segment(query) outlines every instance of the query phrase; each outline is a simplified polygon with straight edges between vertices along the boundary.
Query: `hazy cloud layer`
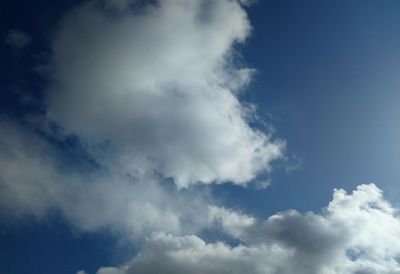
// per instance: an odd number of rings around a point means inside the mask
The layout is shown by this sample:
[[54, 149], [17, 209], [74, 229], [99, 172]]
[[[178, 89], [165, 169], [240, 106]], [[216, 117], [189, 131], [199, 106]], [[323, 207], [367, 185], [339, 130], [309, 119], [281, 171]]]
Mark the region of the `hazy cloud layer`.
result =
[[395, 209], [382, 197], [381, 191], [374, 185], [360, 185], [351, 195], [342, 190], [335, 190], [333, 199], [323, 214], [308, 213], [302, 214], [295, 211], [289, 211], [276, 214], [261, 222], [253, 218], [224, 209], [214, 209], [213, 215], [220, 228], [232, 235], [241, 239], [243, 244], [233, 247], [220, 242], [208, 243], [195, 235], [185, 236], [175, 236], [164, 233], [158, 233], [149, 238], [140, 253], [130, 262], [120, 268], [105, 267], [98, 270], [97, 274], [134, 274], [167, 273], [182, 274], [186, 273], [201, 274], [214, 273], [225, 274], [291, 274], [296, 273], [303, 274], [370, 274], [374, 273], [387, 274], [400, 273], [399, 257], [400, 253], [400, 220]]
[[25, 33], [21, 31], [17, 30], [10, 30], [7, 34], [6, 39], [5, 37], [5, 42], [9, 45], [17, 49], [20, 49], [25, 47], [30, 44], [31, 40], [31, 37]]
[[238, 184], [246, 184], [262, 172], [269, 169], [272, 161], [282, 156], [283, 142], [272, 139], [269, 134], [248, 126], [253, 116], [253, 108], [242, 106], [236, 95], [251, 81], [252, 69], [237, 65], [238, 61], [235, 45], [244, 41], [249, 34], [251, 28], [246, 14], [238, 1], [192, 1], [168, 0], [135, 9], [135, 3], [130, 1], [110, 1], [104, 6], [94, 1], [79, 7], [63, 18], [53, 44], [53, 56], [49, 69], [53, 84], [48, 93], [49, 117], [65, 127], [66, 131], [80, 135], [89, 145], [104, 166], [115, 165], [123, 170], [142, 174], [155, 170], [164, 177], [171, 177], [181, 188], [197, 182], [208, 183], [222, 183], [228, 181]]
[[33, 216], [41, 220], [55, 213], [60, 214], [74, 227], [84, 231], [92, 231], [107, 230], [122, 234], [126, 237], [137, 238], [150, 234], [155, 231], [167, 231], [180, 234], [189, 231], [195, 232], [208, 224], [208, 216], [204, 204], [208, 202], [203, 192], [198, 192], [168, 190], [160, 185], [154, 176], [147, 176], [135, 177], [130, 174], [120, 173], [116, 170], [95, 170], [80, 172], [66, 165], [58, 151], [37, 134], [15, 123], [6, 122], [0, 119], [0, 213], [4, 216], [20, 217]]

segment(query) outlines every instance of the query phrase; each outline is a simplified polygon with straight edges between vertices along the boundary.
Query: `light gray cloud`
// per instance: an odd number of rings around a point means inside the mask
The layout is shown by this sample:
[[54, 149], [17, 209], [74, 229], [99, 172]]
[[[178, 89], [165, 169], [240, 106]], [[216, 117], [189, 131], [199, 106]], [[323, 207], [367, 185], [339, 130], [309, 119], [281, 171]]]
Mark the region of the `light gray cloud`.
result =
[[[209, 207], [213, 202], [206, 194], [189, 185], [198, 182], [209, 183], [231, 181], [237, 184], [245, 184], [270, 167], [271, 162], [281, 156], [284, 142], [272, 138], [269, 134], [253, 128], [249, 125], [254, 109], [241, 105], [237, 96], [250, 81], [253, 69], [235, 66], [235, 44], [243, 42], [249, 34], [250, 26], [245, 11], [238, 1], [193, 1], [169, 0], [138, 7], [136, 1], [90, 1], [77, 7], [63, 18], [55, 32], [51, 61], [47, 67], [51, 84], [47, 91], [48, 118], [66, 130], [56, 136], [53, 131], [42, 128], [51, 137], [62, 141], [67, 134], [74, 134], [84, 145], [85, 151], [100, 167], [89, 171], [68, 166], [61, 150], [41, 136], [15, 122], [0, 120], [0, 212], [12, 216], [34, 216], [41, 219], [56, 211], [75, 227], [83, 231], [114, 230], [136, 238], [158, 231], [179, 234], [195, 232], [209, 226]], [[162, 181], [171, 177], [180, 189], [168, 188]]]
[[17, 49], [20, 49], [25, 47], [30, 44], [31, 40], [31, 37], [25, 33], [19, 30], [10, 30], [7, 34], [5, 41], [7, 44]]
[[197, 236], [175, 236], [165, 233], [157, 233], [147, 240], [143, 248], [133, 260], [125, 265], [117, 268], [107, 267], [99, 269], [98, 274], [106, 274], [189, 273], [200, 274], [221, 273], [278, 274], [325, 274], [378, 273], [391, 274], [400, 273], [399, 257], [400, 253], [400, 220], [397, 214], [397, 209], [393, 207], [382, 197], [382, 193], [374, 184], [360, 186], [349, 195], [343, 190], [335, 190], [334, 196], [323, 214], [308, 213], [302, 214], [293, 210], [276, 214], [263, 221], [225, 209], [214, 208], [212, 215], [217, 225], [227, 233], [242, 240], [243, 244], [233, 247], [220, 242], [207, 243]]
[[195, 193], [190, 191], [180, 192], [165, 189], [154, 176], [146, 176], [136, 177], [131, 174], [121, 173], [117, 170], [106, 170], [78, 171], [67, 165], [58, 151], [41, 137], [17, 123], [0, 120], [0, 212], [2, 216], [10, 216], [16, 218], [22, 218], [26, 216], [33, 216], [39, 220], [47, 218], [50, 213], [58, 213], [74, 227], [82, 231], [89, 231], [93, 232], [105, 230], [121, 234], [128, 238], [136, 239], [160, 230], [178, 233], [200, 229], [208, 224], [207, 210], [203, 210], [209, 199], [200, 190]]
[[90, 145], [91, 151], [105, 166], [114, 165], [123, 170], [142, 174], [155, 170], [164, 177], [172, 177], [179, 187], [186, 187], [194, 183], [222, 183], [228, 181], [238, 184], [246, 184], [260, 173], [270, 169], [271, 162], [282, 156], [284, 142], [273, 139], [271, 135], [248, 126], [253, 117], [252, 110], [242, 105], [236, 95], [250, 82], [253, 69], [235, 66], [235, 44], [244, 42], [251, 28], [245, 11], [237, 1], [193, 1], [167, 0], [141, 7], [140, 12], [133, 8], [131, 12], [126, 11], [116, 16], [109, 12], [109, 5], [119, 8], [135, 5], [135, 1], [108, 2], [107, 7], [91, 2], [80, 6], [63, 18], [53, 44], [52, 62], [49, 66], [54, 85], [49, 89], [47, 98], [49, 117], [63, 126], [67, 131], [78, 135]]

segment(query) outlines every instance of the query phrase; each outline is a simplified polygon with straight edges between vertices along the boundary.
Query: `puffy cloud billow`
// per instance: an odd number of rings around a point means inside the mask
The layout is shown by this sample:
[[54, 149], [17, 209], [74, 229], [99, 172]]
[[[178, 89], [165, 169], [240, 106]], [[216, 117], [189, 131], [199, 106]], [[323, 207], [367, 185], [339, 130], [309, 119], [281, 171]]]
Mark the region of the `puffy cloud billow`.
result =
[[158, 233], [147, 239], [143, 248], [132, 261], [121, 267], [103, 267], [98, 270], [96, 274], [138, 274], [165, 273], [182, 274], [186, 273], [201, 274], [213, 273], [224, 274], [291, 274], [295, 273], [304, 274], [391, 274], [400, 273], [400, 220], [397, 210], [383, 198], [380, 190], [374, 184], [360, 186], [349, 195], [343, 190], [335, 190], [333, 198], [322, 215], [310, 212], [303, 214], [293, 210], [276, 214], [263, 221], [222, 208], [213, 210], [211, 216], [219, 228], [241, 240], [241, 244], [234, 247], [222, 242], [208, 243], [196, 235], [180, 236], [164, 233]]
[[[236, 45], [244, 42], [250, 32], [251, 27], [241, 2], [228, 0], [218, 1], [124, 1], [112, 1], [89, 1], [68, 12], [60, 21], [54, 32], [49, 62], [40, 68], [50, 82], [44, 95], [47, 114], [43, 124], [55, 123], [62, 131], [53, 132], [46, 127], [38, 129], [47, 133], [41, 135], [34, 126], [30, 128], [2, 117], [0, 132], [0, 212], [12, 216], [32, 216], [43, 218], [55, 212], [59, 213], [74, 226], [85, 231], [95, 231], [106, 228], [141, 237], [155, 231], [162, 231], [178, 233], [199, 230], [208, 225], [208, 208], [213, 199], [198, 189], [189, 187], [195, 183], [222, 183], [247, 184], [259, 174], [269, 170], [272, 161], [281, 157], [285, 142], [273, 138], [270, 133], [249, 126], [254, 118], [254, 107], [240, 103], [238, 96], [250, 81], [253, 70], [240, 65]], [[72, 134], [98, 168], [74, 167], [66, 162], [64, 152], [56, 144]], [[165, 186], [165, 181], [172, 181], [178, 189]], [[55, 144], [48, 140], [56, 139]]]
[[272, 161], [282, 156], [283, 142], [272, 138], [269, 134], [253, 128], [249, 124], [254, 117], [253, 107], [242, 105], [237, 96], [250, 81], [253, 70], [239, 65], [235, 46], [245, 41], [251, 29], [246, 13], [238, 1], [192, 1], [168, 0], [146, 5], [126, 1], [102, 5], [97, 2], [89, 2], [69, 13], [61, 22], [53, 44], [53, 54], [49, 70], [53, 84], [49, 89], [47, 99], [49, 117], [60, 124], [69, 132], [82, 137], [105, 166], [113, 165], [127, 171], [142, 174], [155, 170], [163, 176], [172, 178], [180, 188], [195, 183], [222, 183], [228, 181], [238, 184], [246, 184], [262, 172], [269, 169]]
[[[49, 81], [43, 102], [47, 110], [43, 125], [54, 124], [56, 128], [19, 123], [0, 117], [0, 214], [18, 218], [31, 215], [40, 220], [57, 213], [79, 231], [91, 232], [108, 231], [134, 245], [140, 250], [132, 260], [121, 266], [100, 267], [98, 274], [192, 273], [197, 274], [293, 274], [389, 274], [400, 273], [400, 222], [397, 209], [384, 199], [380, 190], [374, 185], [360, 185], [351, 195], [342, 190], [335, 190], [333, 199], [322, 213], [300, 213], [294, 210], [278, 213], [263, 221], [251, 216], [218, 206], [222, 202], [209, 194], [204, 184], [232, 183], [243, 186], [257, 180], [257, 176], [271, 170], [273, 161], [283, 157], [285, 142], [273, 136], [272, 132], [255, 127], [256, 107], [238, 100], [252, 79], [254, 70], [244, 65], [237, 50], [250, 34], [251, 28], [244, 6], [251, 1], [168, 0], [158, 1], [120, 0], [92, 0], [76, 7], [65, 15], [55, 28], [49, 61], [40, 71], [45, 71]], [[72, 135], [85, 155], [70, 155], [62, 145]], [[211, 232], [231, 239], [239, 245], [219, 241], [211, 242], [200, 236]]]
[[[273, 138], [270, 133], [249, 126], [254, 118], [254, 107], [240, 103], [238, 96], [250, 81], [253, 70], [240, 65], [236, 45], [244, 42], [251, 29], [243, 4], [237, 1], [191, 1], [170, 0], [166, 1], [89, 1], [68, 12], [55, 28], [48, 64], [41, 66], [49, 82], [44, 98], [47, 111], [43, 124], [55, 123], [62, 131], [18, 123], [2, 117], [0, 132], [0, 212], [12, 216], [34, 216], [40, 219], [54, 213], [60, 214], [74, 226], [85, 231], [97, 231], [105, 228], [124, 232], [135, 238], [157, 231], [180, 233], [199, 230], [208, 225], [208, 211], [212, 198], [200, 190], [189, 186], [195, 183], [221, 183], [228, 182], [244, 185], [270, 168], [272, 161], [281, 157], [285, 142]], [[75, 167], [57, 143], [74, 135], [97, 168]], [[172, 181], [178, 188], [171, 188], [165, 181]], [[85, 162], [85, 158], [71, 161]]]

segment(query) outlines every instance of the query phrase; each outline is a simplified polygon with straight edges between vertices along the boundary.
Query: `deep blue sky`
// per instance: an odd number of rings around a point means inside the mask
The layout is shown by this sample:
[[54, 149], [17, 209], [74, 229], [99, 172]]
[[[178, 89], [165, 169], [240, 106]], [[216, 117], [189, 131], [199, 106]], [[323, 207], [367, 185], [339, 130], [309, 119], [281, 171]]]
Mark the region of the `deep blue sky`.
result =
[[350, 190], [360, 183], [374, 182], [383, 189], [391, 200], [398, 203], [400, 175], [398, 168], [400, 160], [400, 121], [400, 89], [400, 3], [396, 1], [261, 1], [248, 10], [254, 28], [252, 37], [243, 49], [244, 60], [259, 70], [250, 92], [259, 109], [273, 116], [271, 120], [279, 136], [286, 139], [288, 156], [296, 155], [301, 163], [301, 168], [289, 174], [277, 171], [272, 174], [272, 187], [264, 191], [248, 191], [248, 199], [243, 200], [243, 191], [235, 188], [238, 197], [233, 204], [243, 201], [261, 214], [292, 208], [303, 210], [317, 210], [329, 200], [334, 187]]
[[[330, 200], [333, 188], [353, 189], [357, 184], [373, 182], [383, 189], [389, 199], [398, 204], [399, 187], [400, 139], [400, 1], [354, 1], [288, 0], [260, 1], [247, 10], [254, 29], [251, 38], [241, 49], [244, 61], [259, 71], [245, 99], [256, 103], [259, 110], [276, 129], [276, 135], [287, 141], [287, 163], [277, 163], [278, 168], [270, 175], [272, 186], [265, 190], [245, 189], [227, 185], [214, 187], [213, 191], [222, 197], [228, 206], [244, 209], [248, 212], [265, 218], [274, 212], [294, 208], [301, 211], [318, 210]], [[82, 268], [91, 273], [100, 266], [124, 261], [127, 257], [111, 254], [109, 246], [116, 244], [104, 235], [78, 235], [57, 221], [45, 223], [0, 224], [0, 273], [72, 273]], [[3, 1], [0, 7], [1, 12], [0, 75], [1, 108], [3, 115], [20, 116], [25, 110], [18, 105], [13, 94], [16, 89], [39, 95], [44, 83], [30, 71], [37, 58], [46, 58], [39, 54], [47, 50], [53, 27], [60, 15], [73, 6], [72, 1]], [[19, 29], [32, 36], [32, 44], [25, 51], [16, 53], [3, 42], [8, 29]], [[286, 166], [300, 164], [298, 169], [286, 173]], [[54, 263], [42, 262], [50, 253]], [[41, 111], [39, 103], [33, 111]]]

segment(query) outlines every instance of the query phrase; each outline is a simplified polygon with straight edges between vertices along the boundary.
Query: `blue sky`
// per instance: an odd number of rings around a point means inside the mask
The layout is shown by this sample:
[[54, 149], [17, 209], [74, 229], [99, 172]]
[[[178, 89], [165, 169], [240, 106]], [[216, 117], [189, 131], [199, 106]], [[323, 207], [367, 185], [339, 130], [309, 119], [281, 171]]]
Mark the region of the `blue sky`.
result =
[[[387, 191], [387, 195], [395, 201], [398, 194], [399, 175], [396, 168], [400, 153], [398, 142], [400, 130], [397, 120], [399, 113], [398, 103], [400, 95], [398, 91], [399, 57], [398, 13], [399, 5], [393, 1], [334, 1], [263, 1], [248, 10], [254, 27], [252, 36], [242, 51], [246, 61], [259, 70], [252, 87], [252, 99], [256, 101], [261, 110], [272, 116], [272, 122], [278, 134], [287, 140], [289, 157], [294, 154], [301, 163], [301, 168], [291, 174], [272, 173], [274, 186], [261, 194], [256, 194], [256, 209], [268, 203], [263, 209], [267, 210], [271, 206], [267, 201], [257, 202], [265, 195], [270, 199], [279, 195], [282, 202], [276, 209], [297, 208], [316, 210], [328, 200], [334, 187], [342, 187], [349, 190], [361, 183], [374, 182]], [[296, 197], [314, 197], [310, 200]]]
[[[197, 273], [235, 273], [225, 265], [237, 265], [237, 270], [251, 273], [291, 273], [295, 268], [302, 273], [398, 273], [400, 252], [398, 248], [400, 227], [396, 206], [399, 202], [400, 125], [399, 121], [400, 22], [398, 1], [258, 1], [248, 6], [236, 1], [221, 0], [218, 4], [201, 0], [186, 5], [177, 0], [166, 0], [164, 6], [152, 1], [115, 1], [42, 1], [35, 3], [20, 1], [5, 1], [1, 4], [0, 83], [0, 127], [0, 198], [0, 273], [96, 273], [100, 274], [171, 273], [179, 274], [191, 269]], [[193, 265], [169, 255], [192, 250]], [[228, 250], [221, 256], [215, 243], [223, 243]], [[333, 189], [344, 189], [350, 194], [343, 196], [339, 190], [332, 199]], [[234, 248], [239, 244], [249, 249], [242, 254]], [[205, 252], [197, 240], [207, 243]], [[259, 187], [260, 182], [268, 182], [268, 188]], [[255, 107], [254, 113], [248, 110], [249, 103]], [[335, 235], [335, 229], [348, 237]], [[299, 233], [305, 241], [295, 240]], [[360, 228], [350, 220], [359, 220]], [[282, 249], [277, 254], [274, 245]]]

